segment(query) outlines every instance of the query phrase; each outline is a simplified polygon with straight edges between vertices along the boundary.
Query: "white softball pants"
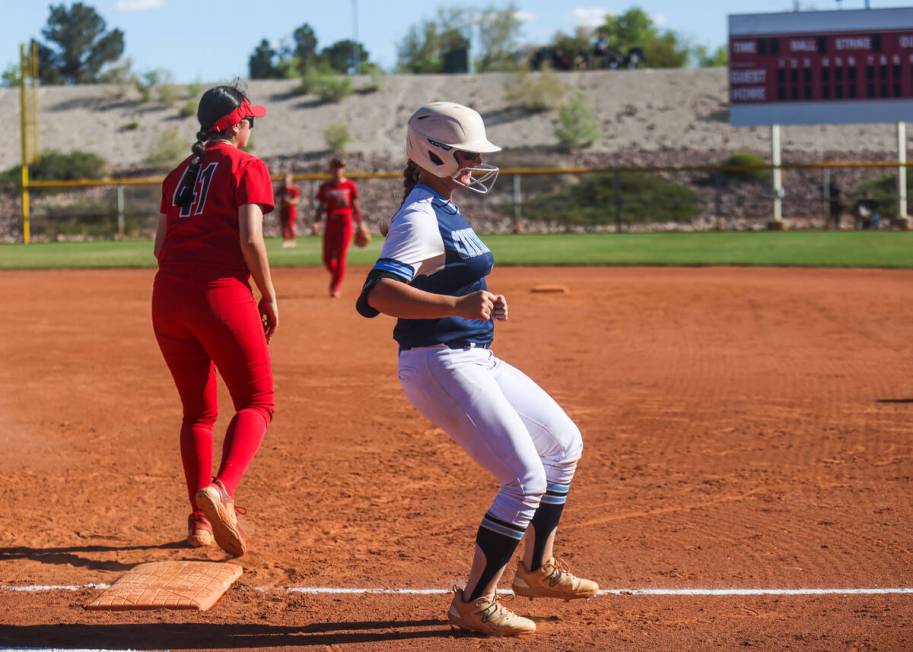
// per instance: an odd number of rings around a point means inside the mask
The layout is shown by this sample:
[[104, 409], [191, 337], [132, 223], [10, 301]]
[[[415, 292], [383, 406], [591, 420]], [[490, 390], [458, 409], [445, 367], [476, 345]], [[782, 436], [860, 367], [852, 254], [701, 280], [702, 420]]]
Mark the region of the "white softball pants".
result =
[[475, 461], [494, 475], [502, 486], [489, 511], [494, 517], [527, 528], [549, 483], [570, 484], [582, 451], [582, 439], [579, 429], [552, 398], [525, 374], [495, 356], [492, 351], [483, 348], [451, 349], [443, 345], [402, 350], [399, 355], [399, 378], [409, 400], [430, 421], [447, 432]]

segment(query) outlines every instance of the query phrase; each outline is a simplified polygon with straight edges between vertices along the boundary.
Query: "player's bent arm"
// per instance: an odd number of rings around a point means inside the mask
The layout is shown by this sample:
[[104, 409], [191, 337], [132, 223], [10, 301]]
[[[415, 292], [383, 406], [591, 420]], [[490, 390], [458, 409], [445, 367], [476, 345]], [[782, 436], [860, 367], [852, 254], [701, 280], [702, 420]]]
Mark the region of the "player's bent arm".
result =
[[359, 199], [355, 197], [352, 202], [353, 210], [353, 215], [356, 222], [359, 226], [362, 222], [363, 217]]
[[257, 204], [244, 204], [238, 210], [240, 238], [240, 247], [247, 266], [261, 294], [259, 309], [266, 322], [265, 327], [268, 340], [274, 333], [278, 324], [278, 308], [276, 294], [272, 281], [266, 247], [263, 237], [263, 213], [261, 207]]
[[424, 291], [392, 278], [386, 277], [378, 280], [364, 295], [364, 301], [369, 308], [390, 316], [407, 319], [432, 319], [457, 316], [468, 319], [487, 320], [491, 318], [496, 296], [484, 290], [464, 296], [441, 295]]
[[154, 255], [157, 260], [164, 242], [167, 229], [167, 216], [164, 214], [160, 214], [155, 235], [154, 244]]

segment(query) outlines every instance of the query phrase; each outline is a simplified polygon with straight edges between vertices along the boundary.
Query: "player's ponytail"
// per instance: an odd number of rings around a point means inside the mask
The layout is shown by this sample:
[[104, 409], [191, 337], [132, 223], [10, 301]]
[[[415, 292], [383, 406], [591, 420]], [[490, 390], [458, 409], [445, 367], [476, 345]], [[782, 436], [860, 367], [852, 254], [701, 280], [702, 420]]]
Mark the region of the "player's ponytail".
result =
[[181, 183], [176, 193], [175, 204], [185, 210], [189, 209], [193, 201], [193, 191], [199, 171], [202, 155], [205, 151], [205, 144], [209, 137], [203, 130], [196, 134], [196, 141], [192, 147], [192, 155], [186, 171], [181, 180]]
[[[402, 204], [414, 188], [419, 181], [421, 169], [415, 162], [409, 159], [403, 173], [403, 181], [404, 191]], [[380, 232], [385, 238], [389, 230], [389, 223], [382, 223], [380, 226]]]
[[219, 119], [230, 114], [248, 99], [241, 90], [233, 86], [217, 86], [206, 91], [201, 98], [197, 111], [197, 115], [201, 128], [196, 135], [196, 141], [192, 147], [192, 156], [175, 195], [175, 204], [185, 210], [189, 209], [193, 202], [195, 185], [199, 173], [202, 156], [206, 148], [206, 143], [210, 140], [230, 137], [231, 129], [221, 131], [212, 129]]
[[404, 180], [403, 182], [404, 188], [403, 203], [419, 180], [421, 169], [413, 160], [409, 159], [403, 173]]

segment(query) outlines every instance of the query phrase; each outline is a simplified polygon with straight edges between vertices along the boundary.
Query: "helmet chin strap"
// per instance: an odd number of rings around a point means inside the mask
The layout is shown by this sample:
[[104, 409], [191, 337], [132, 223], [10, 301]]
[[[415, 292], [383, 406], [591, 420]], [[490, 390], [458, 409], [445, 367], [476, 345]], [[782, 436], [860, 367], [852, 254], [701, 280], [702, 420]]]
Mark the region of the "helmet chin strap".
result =
[[[494, 166], [484, 165], [460, 168], [451, 178], [459, 185], [469, 190], [482, 194], [487, 194], [493, 187], [499, 175], [499, 168]], [[461, 182], [460, 177], [469, 172], [471, 180], [468, 184]], [[477, 172], [479, 176], [472, 174]]]

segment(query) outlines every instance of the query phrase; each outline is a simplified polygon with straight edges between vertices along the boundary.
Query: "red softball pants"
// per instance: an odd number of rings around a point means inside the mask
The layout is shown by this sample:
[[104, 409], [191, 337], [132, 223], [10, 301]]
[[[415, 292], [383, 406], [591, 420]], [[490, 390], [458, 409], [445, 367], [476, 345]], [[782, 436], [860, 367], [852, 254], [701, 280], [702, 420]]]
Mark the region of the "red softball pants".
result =
[[261, 444], [274, 412], [275, 404], [271, 364], [263, 327], [254, 297], [247, 283], [237, 278], [226, 277], [210, 280], [191, 280], [159, 270], [153, 286], [152, 312], [153, 326], [159, 346], [176, 385], [183, 407], [183, 420], [180, 433], [180, 449], [192, 511], [197, 511], [195, 492], [212, 482], [213, 430], [218, 408], [216, 368], [230, 391], [236, 413], [228, 426], [223, 445], [221, 462], [217, 475], [232, 496]]
[[323, 242], [323, 263], [331, 275], [330, 292], [338, 292], [341, 286], [345, 272], [347, 253], [354, 234], [354, 224], [351, 215], [344, 216], [332, 216], [327, 218]]
[[296, 211], [292, 210], [288, 210], [287, 212], [281, 212], [282, 234], [283, 239], [288, 240], [294, 240], [296, 236], [296, 222], [297, 220]]

